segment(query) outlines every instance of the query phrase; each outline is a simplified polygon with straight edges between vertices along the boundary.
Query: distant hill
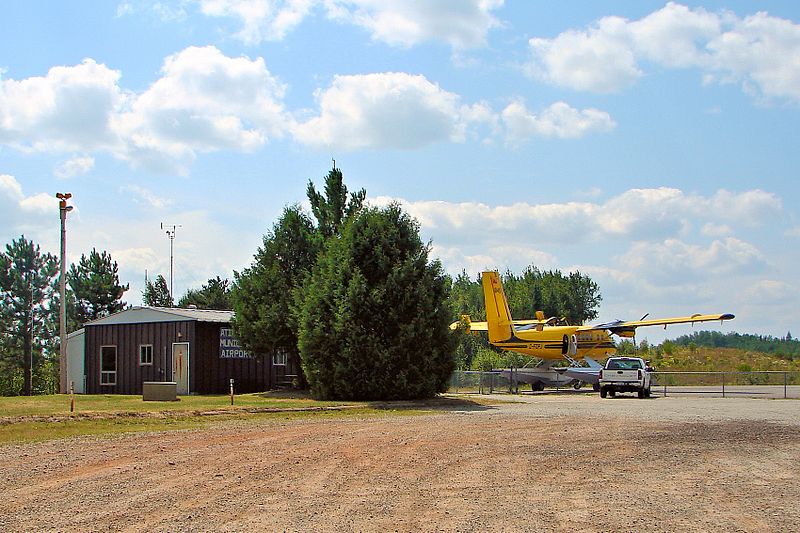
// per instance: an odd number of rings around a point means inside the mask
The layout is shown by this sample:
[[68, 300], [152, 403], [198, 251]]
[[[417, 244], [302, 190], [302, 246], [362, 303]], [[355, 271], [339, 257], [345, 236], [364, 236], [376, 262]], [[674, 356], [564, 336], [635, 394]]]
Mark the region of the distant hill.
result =
[[[763, 371], [767, 370], [800, 372], [800, 341], [794, 339], [789, 335], [782, 339], [766, 336], [733, 333], [723, 334], [716, 332], [702, 331], [665, 341], [659, 345], [648, 345], [645, 340], [636, 347], [635, 355], [650, 360], [658, 371], [723, 371], [734, 372]], [[634, 345], [630, 340], [626, 339], [617, 343], [619, 355], [630, 355], [634, 353]]]
[[693, 345], [697, 347], [722, 348], [732, 348], [775, 355], [780, 359], [792, 360], [800, 358], [800, 341], [793, 338], [789, 332], [785, 338], [747, 334], [733, 333], [724, 334], [714, 331], [701, 331], [679, 337], [672, 341], [665, 341], [664, 345], [670, 342], [677, 346], [688, 347]]
[[695, 349], [688, 347], [676, 347], [668, 352], [657, 347], [650, 349], [649, 354], [640, 356], [648, 357], [657, 370], [662, 371], [721, 371], [736, 372], [763, 371], [767, 370], [800, 372], [800, 359], [790, 360], [771, 354], [732, 348], [699, 347]]

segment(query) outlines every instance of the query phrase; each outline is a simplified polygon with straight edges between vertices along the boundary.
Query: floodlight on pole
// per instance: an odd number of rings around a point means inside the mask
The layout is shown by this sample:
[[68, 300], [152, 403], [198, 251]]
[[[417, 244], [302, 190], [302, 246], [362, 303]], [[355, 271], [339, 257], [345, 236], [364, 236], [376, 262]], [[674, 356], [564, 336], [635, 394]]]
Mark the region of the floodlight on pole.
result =
[[61, 229], [60, 268], [59, 290], [60, 294], [59, 317], [60, 343], [59, 357], [60, 377], [60, 393], [66, 393], [69, 389], [69, 368], [67, 344], [66, 315], [66, 214], [74, 208], [67, 205], [67, 201], [72, 197], [72, 193], [57, 193], [55, 197], [59, 199], [59, 209]]
[[166, 233], [170, 241], [170, 257], [169, 294], [174, 306], [173, 285], [173, 246], [177, 228], [183, 226], [174, 224], [170, 225], [166, 224], [162, 222], [161, 227], [162, 230], [166, 229]]

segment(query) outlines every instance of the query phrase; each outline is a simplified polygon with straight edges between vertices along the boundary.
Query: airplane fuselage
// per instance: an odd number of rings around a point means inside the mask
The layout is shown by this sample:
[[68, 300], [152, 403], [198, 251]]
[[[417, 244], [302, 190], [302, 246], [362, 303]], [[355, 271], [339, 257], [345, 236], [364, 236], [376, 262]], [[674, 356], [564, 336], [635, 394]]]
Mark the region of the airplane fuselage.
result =
[[511, 336], [505, 340], [492, 342], [493, 345], [504, 350], [512, 351], [530, 356], [548, 360], [559, 360], [568, 357], [575, 359], [581, 359], [587, 356], [595, 358], [601, 358], [616, 353], [616, 348], [610, 336], [605, 331], [599, 330], [584, 331], [578, 332], [578, 326], [549, 326], [541, 329], [516, 329]]

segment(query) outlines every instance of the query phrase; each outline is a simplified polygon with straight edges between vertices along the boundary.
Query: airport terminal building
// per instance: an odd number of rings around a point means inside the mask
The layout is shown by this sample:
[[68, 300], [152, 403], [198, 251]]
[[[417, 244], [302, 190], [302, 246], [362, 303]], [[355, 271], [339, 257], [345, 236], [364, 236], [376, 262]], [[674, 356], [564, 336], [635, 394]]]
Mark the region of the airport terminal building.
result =
[[284, 354], [257, 358], [241, 348], [231, 329], [232, 311], [147, 307], [133, 307], [88, 323], [83, 328], [69, 335], [67, 345], [68, 367], [68, 382], [74, 384], [75, 392], [93, 394], [141, 394], [144, 382], [175, 381], [178, 394], [220, 394], [229, 392], [229, 380], [234, 379], [235, 390], [240, 393], [262, 391], [289, 384], [298, 373]]

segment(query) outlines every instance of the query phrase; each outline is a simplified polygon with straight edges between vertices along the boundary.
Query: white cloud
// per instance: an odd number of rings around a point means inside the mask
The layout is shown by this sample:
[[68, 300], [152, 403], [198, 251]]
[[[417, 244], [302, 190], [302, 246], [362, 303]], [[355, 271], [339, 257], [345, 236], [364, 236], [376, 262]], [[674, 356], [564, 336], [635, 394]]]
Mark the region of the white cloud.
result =
[[320, 115], [297, 125], [294, 136], [302, 143], [320, 147], [331, 147], [348, 150], [389, 148], [412, 149], [442, 141], [463, 142], [467, 136], [468, 126], [476, 120], [486, 120], [486, 109], [481, 103], [473, 106], [462, 105], [458, 95], [444, 90], [422, 76], [403, 73], [377, 73], [368, 75], [336, 76], [329, 88], [316, 94], [320, 109]]
[[172, 200], [157, 196], [150, 190], [140, 186], [131, 184], [121, 187], [119, 191], [129, 193], [133, 195], [133, 201], [136, 203], [148, 206], [157, 209], [163, 209], [173, 204]]
[[766, 304], [772, 306], [779, 304], [795, 304], [799, 293], [798, 287], [781, 280], [769, 279], [762, 279], [748, 286], [744, 292], [744, 297], [752, 303], [761, 304]]
[[390, 45], [408, 47], [429, 41], [442, 41], [458, 49], [475, 47], [484, 45], [489, 30], [501, 24], [491, 13], [503, 5], [503, 0], [462, 0], [455, 2], [444, 0], [325, 0], [329, 17], [365, 28], [375, 40], [384, 42]]
[[201, 14], [211, 17], [231, 18], [237, 20], [241, 28], [232, 36], [248, 45], [257, 45], [264, 41], [278, 41], [283, 39], [307, 17], [311, 15], [316, 6], [323, 5], [328, 18], [341, 23], [355, 25], [368, 31], [373, 39], [394, 46], [408, 47], [427, 42], [437, 41], [446, 43], [457, 50], [485, 45], [488, 32], [502, 23], [491, 13], [503, 5], [503, 0], [461, 0], [457, 2], [446, 0], [199, 0]]
[[678, 284], [688, 275], [695, 279], [715, 276], [758, 272], [768, 265], [766, 258], [754, 245], [732, 237], [728, 237], [721, 240], [714, 240], [706, 245], [689, 244], [678, 239], [668, 239], [660, 243], [648, 242], [638, 242], [633, 244], [628, 252], [620, 258], [620, 262], [625, 268], [639, 273], [649, 281], [660, 284]]
[[670, 2], [663, 8], [633, 22], [620, 17], [605, 17], [583, 30], [568, 30], [551, 39], [535, 38], [529, 41], [533, 58], [528, 70], [532, 75], [549, 83], [581, 91], [614, 92], [630, 86], [645, 74], [645, 61], [666, 68], [698, 68], [703, 72], [705, 81], [740, 82], [747, 91], [761, 96], [800, 102], [800, 63], [794, 60], [800, 53], [800, 25], [760, 12], [742, 19], [728, 12], [718, 14]]
[[72, 67], [62, 66], [52, 67], [44, 77], [32, 77], [19, 81], [11, 79], [0, 80], [0, 141], [22, 150], [47, 151], [89, 151], [97, 149], [108, 149], [118, 145], [119, 141], [111, 123], [111, 117], [122, 108], [126, 101], [126, 96], [117, 84], [121, 73], [86, 58], [81, 64]]
[[518, 143], [533, 136], [554, 137], [565, 139], [582, 137], [590, 133], [612, 131], [617, 125], [608, 113], [592, 108], [581, 110], [576, 109], [563, 102], [556, 102], [544, 110], [538, 115], [532, 114], [520, 100], [508, 105], [501, 113], [506, 130], [507, 140], [512, 143]]
[[[775, 269], [768, 254], [736, 234], [747, 233], [754, 223], [772, 227], [783, 222], [782, 208], [773, 195], [758, 190], [735, 193], [722, 190], [712, 195], [702, 196], [667, 187], [654, 189], [632, 189], [602, 202], [570, 202], [534, 205], [522, 202], [495, 206], [474, 202], [416, 201], [379, 197], [371, 199], [371, 203], [381, 206], [397, 200], [420, 224], [423, 237], [432, 239], [435, 251], [452, 274], [465, 269], [471, 274], [488, 267], [520, 269], [532, 263], [541, 267], [574, 270], [596, 274], [615, 289], [629, 292], [633, 286], [642, 293], [665, 298], [679, 285], [698, 297], [710, 298], [714, 290], [708, 283], [710, 279], [756, 276]], [[579, 257], [580, 266], [564, 264], [563, 260], [570, 256]], [[768, 217], [760, 216], [765, 205], [772, 210]]]
[[84, 156], [80, 157], [75, 157], [60, 163], [54, 170], [53, 174], [59, 178], [68, 178], [84, 174], [92, 170], [95, 164], [95, 158], [88, 156]]
[[[157, 171], [185, 173], [198, 152], [221, 150], [252, 151], [273, 138], [280, 138], [291, 125], [292, 118], [283, 108], [284, 85], [268, 71], [262, 58], [228, 57], [212, 46], [187, 48], [165, 59], [161, 77], [145, 91], [137, 95], [123, 90], [118, 84], [120, 73], [90, 59], [71, 67], [52, 67], [46, 77], [34, 77], [23, 80], [0, 80], [0, 142], [24, 151], [81, 152], [105, 151], [116, 157]], [[72, 159], [57, 170], [57, 175], [66, 176], [91, 169], [91, 157]]]
[[703, 225], [701, 230], [702, 234], [711, 237], [720, 237], [729, 236], [733, 233], [733, 229], [729, 225], [725, 224], [717, 223], [712, 223], [710, 222]]
[[46, 228], [57, 228], [58, 220], [58, 204], [55, 196], [44, 193], [39, 193], [26, 196], [20, 183], [11, 175], [0, 174], [0, 228], [2, 228], [2, 235], [6, 243], [24, 233], [30, 239], [30, 233], [40, 231]]
[[[443, 201], [400, 201], [410, 214], [419, 220], [423, 227], [436, 231], [440, 236], [472, 234], [506, 238], [510, 235], [523, 234], [540, 242], [557, 243], [567, 240], [577, 243], [601, 239], [662, 241], [670, 237], [709, 234], [709, 228], [726, 224], [731, 233], [737, 228], [747, 228], [773, 224], [778, 221], [782, 213], [781, 202], [773, 194], [758, 190], [737, 193], [721, 190], [710, 196], [687, 194], [678, 189], [663, 187], [652, 189], [631, 189], [601, 203], [585, 202], [572, 202], [545, 204], [518, 203], [494, 206], [476, 202], [455, 203]], [[379, 196], [371, 201], [382, 206], [393, 199]]]
[[627, 30], [627, 21], [618, 17], [607, 17], [600, 20], [595, 27], [583, 32], [571, 30], [563, 33], [553, 39], [533, 38], [529, 42], [533, 55], [533, 62], [530, 66], [530, 72], [535, 76], [553, 84], [579, 90], [588, 90], [600, 92], [614, 92], [631, 85], [642, 75], [631, 47], [630, 36]]
[[120, 116], [117, 126], [128, 141], [124, 158], [139, 162], [179, 161], [184, 165], [194, 159], [196, 152], [229, 149], [247, 151], [263, 145], [270, 137], [281, 137], [289, 119], [283, 110], [282, 100], [285, 88], [267, 69], [262, 58], [251, 60], [247, 57], [231, 58], [223, 55], [216, 47], [190, 47], [177, 54], [167, 57], [162, 68], [163, 76], [134, 100], [130, 111]]
[[272, 41], [281, 40], [307, 16], [317, 0], [200, 0], [201, 12], [207, 16], [218, 17], [228, 17], [238, 19], [241, 24], [241, 28], [234, 36], [248, 45], [257, 45], [264, 41]]

